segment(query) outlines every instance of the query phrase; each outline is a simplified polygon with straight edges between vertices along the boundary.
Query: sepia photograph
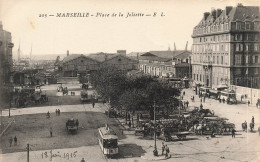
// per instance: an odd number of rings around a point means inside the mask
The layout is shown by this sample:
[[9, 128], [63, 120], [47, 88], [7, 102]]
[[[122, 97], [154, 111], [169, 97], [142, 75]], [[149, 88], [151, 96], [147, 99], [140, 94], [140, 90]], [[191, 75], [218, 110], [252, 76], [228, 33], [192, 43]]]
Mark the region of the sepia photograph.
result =
[[178, 162], [260, 162], [260, 0], [103, 0], [0, 0], [0, 162], [146, 162], [155, 161]]

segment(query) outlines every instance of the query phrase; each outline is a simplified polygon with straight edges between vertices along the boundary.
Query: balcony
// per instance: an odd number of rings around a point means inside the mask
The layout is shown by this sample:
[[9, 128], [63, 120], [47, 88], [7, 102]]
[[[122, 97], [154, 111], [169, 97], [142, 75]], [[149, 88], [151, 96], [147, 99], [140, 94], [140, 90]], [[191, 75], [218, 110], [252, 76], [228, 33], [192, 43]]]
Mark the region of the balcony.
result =
[[204, 61], [202, 62], [203, 68], [212, 68], [212, 61]]

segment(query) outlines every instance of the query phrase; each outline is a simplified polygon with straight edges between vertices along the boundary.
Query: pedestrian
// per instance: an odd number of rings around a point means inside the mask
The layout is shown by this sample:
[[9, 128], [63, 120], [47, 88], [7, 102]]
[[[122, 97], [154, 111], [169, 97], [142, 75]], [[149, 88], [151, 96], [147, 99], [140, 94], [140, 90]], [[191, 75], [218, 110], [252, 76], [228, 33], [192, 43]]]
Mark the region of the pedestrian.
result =
[[93, 101], [92, 103], [93, 109], [95, 105], [95, 101]]
[[235, 132], [236, 132], [234, 128], [232, 130], [232, 138], [235, 138]]
[[50, 127], [50, 135], [52, 138], [53, 131], [52, 127]]
[[202, 97], [200, 100], [201, 104], [202, 102]]
[[183, 91], [183, 96], [185, 96], [185, 91]]
[[84, 158], [81, 158], [83, 159], [79, 162], [85, 162]]
[[203, 101], [204, 102], [205, 102], [206, 96], [204, 94]]
[[187, 100], [186, 105], [187, 103], [187, 107], [188, 109], [189, 102]]
[[165, 146], [163, 142], [162, 143], [162, 156], [164, 154]]
[[14, 140], [14, 145], [17, 145], [17, 137], [15, 135]]
[[254, 125], [254, 116], [252, 116], [252, 122]]
[[58, 110], [57, 109], [55, 111], [57, 117], [58, 113]]
[[131, 122], [130, 120], [128, 124], [129, 128], [131, 128]]
[[9, 138], [10, 148], [12, 146], [13, 138], [11, 137]]
[[225, 98], [223, 97], [222, 101], [223, 99], [223, 103], [225, 103]]
[[212, 114], [214, 117], [214, 110], [212, 110]]
[[258, 103], [256, 103], [256, 107], [258, 108]]
[[201, 102], [200, 109], [203, 109], [203, 106]]
[[247, 122], [245, 120], [244, 124], [245, 122], [245, 128], [244, 128], [247, 133]]
[[248, 105], [249, 107], [250, 102], [248, 99]]
[[168, 146], [166, 144], [165, 146], [166, 156], [165, 157], [167, 158], [170, 151]]

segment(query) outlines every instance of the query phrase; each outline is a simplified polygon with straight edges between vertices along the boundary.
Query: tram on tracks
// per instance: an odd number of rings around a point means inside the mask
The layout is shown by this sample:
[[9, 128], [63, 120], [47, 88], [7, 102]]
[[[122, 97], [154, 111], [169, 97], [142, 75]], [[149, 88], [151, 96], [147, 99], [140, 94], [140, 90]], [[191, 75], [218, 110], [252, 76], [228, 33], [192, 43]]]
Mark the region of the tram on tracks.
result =
[[118, 138], [112, 129], [107, 126], [105, 127], [98, 128], [98, 139], [101, 150], [105, 156], [109, 158], [118, 155]]

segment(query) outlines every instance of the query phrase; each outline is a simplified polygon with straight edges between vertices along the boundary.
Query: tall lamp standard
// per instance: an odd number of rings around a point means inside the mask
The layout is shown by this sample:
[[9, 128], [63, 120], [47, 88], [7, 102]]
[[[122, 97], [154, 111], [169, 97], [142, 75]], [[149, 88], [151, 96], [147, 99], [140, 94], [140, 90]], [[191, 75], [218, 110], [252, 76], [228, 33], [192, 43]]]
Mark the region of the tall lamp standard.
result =
[[156, 116], [155, 111], [156, 107], [155, 100], [154, 101], [154, 143], [155, 141], [154, 147], [154, 151], [153, 151], [155, 156], [158, 156], [158, 153], [156, 143], [156, 124], [155, 126], [156, 122], [156, 117], [155, 119]]
[[[13, 43], [8, 43], [8, 47], [10, 50], [10, 55], [8, 59], [10, 60], [8, 60], [9, 64], [9, 74], [10, 72], [12, 68], [11, 69], [12, 63], [12, 49], [14, 45]], [[10, 111], [12, 99], [13, 96], [12, 95], [11, 87], [12, 89], [11, 84], [8, 88], [9, 98], [9, 119], [10, 117]], [[10, 82], [10, 77], [9, 80]]]

